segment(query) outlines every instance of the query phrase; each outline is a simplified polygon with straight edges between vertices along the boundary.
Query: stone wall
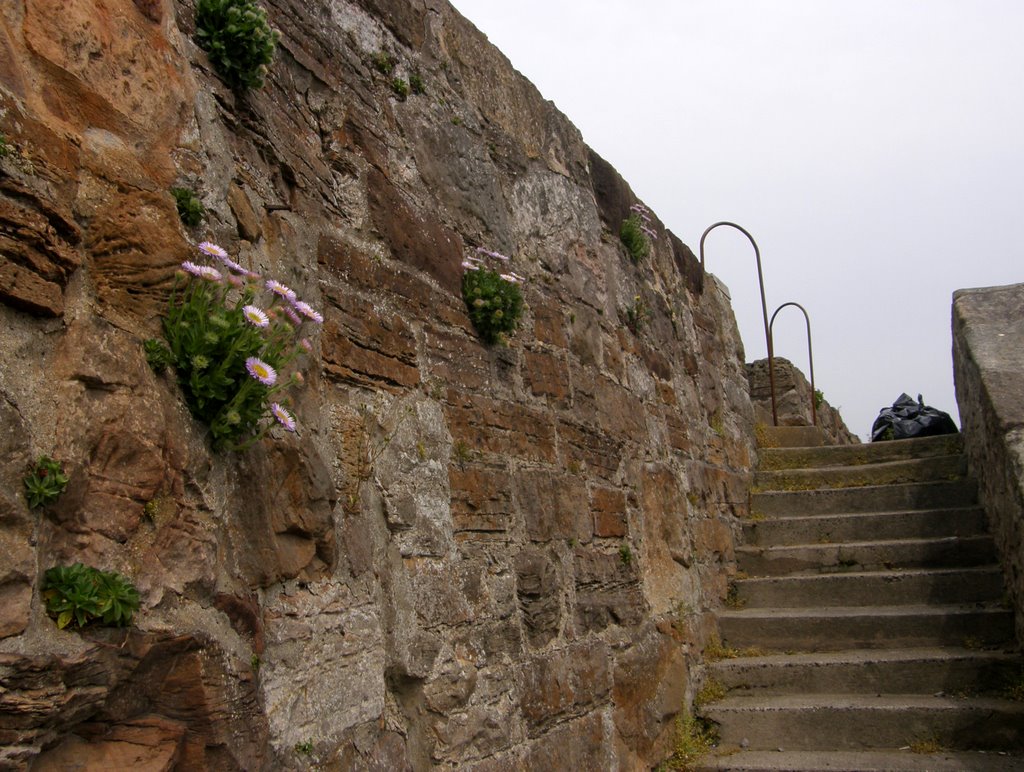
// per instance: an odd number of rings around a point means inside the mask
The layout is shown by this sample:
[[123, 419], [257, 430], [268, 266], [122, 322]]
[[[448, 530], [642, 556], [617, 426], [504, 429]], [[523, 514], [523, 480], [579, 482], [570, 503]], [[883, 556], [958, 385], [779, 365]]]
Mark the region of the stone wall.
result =
[[[628, 186], [479, 32], [442, 0], [268, 0], [266, 8], [283, 37], [264, 89], [240, 97], [225, 87], [194, 42], [193, 3], [155, 0], [25, 0], [0, 7], [0, 129], [12, 151], [0, 159], [0, 702], [0, 767], [238, 769], [647, 769], [670, 752], [674, 717], [691, 698], [701, 651], [732, 572], [734, 523], [748, 506], [753, 424], [740, 342], [726, 296], [679, 239], [654, 222], [659, 237], [650, 258], [634, 266], [616, 236], [634, 198]], [[172, 380], [147, 368], [141, 341], [158, 333], [175, 269], [203, 238], [218, 242], [239, 262], [284, 281], [325, 314], [296, 409], [300, 429], [238, 453], [215, 453]], [[130, 630], [59, 631], [44, 611], [38, 584], [47, 567], [75, 561], [122, 572], [139, 585], [143, 604]], [[477, 247], [502, 251], [525, 278], [526, 317], [506, 348], [481, 346], [460, 298], [460, 262]], [[71, 484], [53, 506], [29, 511], [20, 490], [29, 461], [45, 453], [63, 462]], [[196, 187], [209, 214], [203, 227], [184, 230], [168, 190], [176, 184]], [[382, 50], [397, 59], [396, 77], [419, 73], [426, 91], [401, 100], [370, 60]]]
[[[774, 357], [774, 371], [776, 391], [776, 412], [779, 426], [811, 426], [814, 418], [824, 433], [827, 444], [860, 444], [860, 439], [847, 428], [838, 410], [832, 406], [823, 398], [816, 404], [813, 413], [811, 403], [812, 397], [810, 384], [802, 372], [786, 358]], [[768, 360], [764, 359], [745, 365], [755, 417], [758, 424], [773, 426], [771, 394]]]
[[953, 352], [956, 393], [965, 445], [971, 472], [978, 479], [980, 498], [986, 509], [1001, 557], [1008, 589], [1016, 608], [1018, 640], [1024, 643], [1024, 283], [1001, 287], [961, 290], [953, 294]]

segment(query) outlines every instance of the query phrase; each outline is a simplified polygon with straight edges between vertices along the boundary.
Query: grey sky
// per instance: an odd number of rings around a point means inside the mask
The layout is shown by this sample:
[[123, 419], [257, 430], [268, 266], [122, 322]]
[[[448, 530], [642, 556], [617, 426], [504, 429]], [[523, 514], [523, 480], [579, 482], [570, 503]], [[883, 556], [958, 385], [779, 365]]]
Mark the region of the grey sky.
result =
[[[751, 232], [762, 251], [769, 312], [788, 300], [802, 303], [811, 315], [817, 384], [855, 432], [866, 438], [877, 411], [905, 391], [958, 417], [953, 393], [950, 326], [951, 295], [954, 289], [1024, 282], [1019, 212], [1024, 204], [1024, 2], [1017, 0], [677, 0], [673, 2], [455, 0], [454, 4], [582, 131], [585, 141], [622, 173], [639, 197], [695, 252], [703, 229], [717, 220], [733, 220]], [[753, 252], [742, 235], [722, 227], [706, 240], [707, 267], [729, 286], [749, 361], [766, 355]], [[786, 309], [775, 324], [775, 351], [807, 371], [803, 319], [796, 309]]]

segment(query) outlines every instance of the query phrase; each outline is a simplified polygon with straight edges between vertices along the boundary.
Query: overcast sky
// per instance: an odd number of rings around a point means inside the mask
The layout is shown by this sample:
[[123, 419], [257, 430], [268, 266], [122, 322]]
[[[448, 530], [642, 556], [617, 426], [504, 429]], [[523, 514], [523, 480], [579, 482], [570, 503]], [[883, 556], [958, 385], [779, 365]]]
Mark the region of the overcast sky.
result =
[[[954, 289], [1024, 282], [1024, 217], [1024, 0], [634, 0], [514, 0], [453, 0], [455, 5], [580, 129], [586, 142], [619, 170], [636, 192], [696, 254], [703, 229], [720, 220], [732, 220], [752, 232], [762, 254], [769, 314], [784, 301], [800, 302], [811, 316], [816, 382], [853, 431], [866, 440], [877, 412], [905, 391], [959, 418], [953, 393], [950, 323]], [[729, 286], [749, 362], [766, 354], [753, 251], [741, 233], [720, 227], [706, 241], [707, 268]], [[775, 323], [775, 352], [808, 369], [804, 322], [797, 309], [786, 309]]]

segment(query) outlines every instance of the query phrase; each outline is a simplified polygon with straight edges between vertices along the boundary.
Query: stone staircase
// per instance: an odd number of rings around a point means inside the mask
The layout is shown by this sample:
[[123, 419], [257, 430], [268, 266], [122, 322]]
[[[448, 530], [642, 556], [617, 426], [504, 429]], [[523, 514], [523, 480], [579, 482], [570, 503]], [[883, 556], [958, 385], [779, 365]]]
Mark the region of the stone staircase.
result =
[[959, 435], [869, 445], [764, 449], [752, 499], [752, 518], [743, 526], [745, 544], [736, 550], [740, 575], [719, 618], [723, 657], [709, 666], [708, 678], [725, 696], [701, 707], [702, 718], [717, 724], [720, 740], [717, 755], [703, 759], [701, 770], [1024, 770], [1024, 670], [1014, 643], [1013, 613], [1003, 605], [1003, 581], [973, 481], [966, 477]]

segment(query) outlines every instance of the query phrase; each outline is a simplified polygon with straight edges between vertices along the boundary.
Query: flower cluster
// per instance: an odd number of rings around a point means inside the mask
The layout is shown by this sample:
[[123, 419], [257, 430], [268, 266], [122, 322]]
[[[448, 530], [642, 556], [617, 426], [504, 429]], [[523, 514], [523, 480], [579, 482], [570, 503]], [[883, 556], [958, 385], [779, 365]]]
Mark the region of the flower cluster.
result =
[[[295, 292], [277, 280], [264, 278], [235, 262], [217, 245], [205, 241], [197, 247], [204, 257], [216, 259], [220, 268], [187, 260], [182, 263], [163, 323], [165, 342], [146, 340], [147, 357], [154, 368], [173, 367], [192, 414], [209, 425], [215, 449], [240, 449], [258, 440], [276, 423], [288, 431], [295, 431], [296, 423], [284, 392], [303, 381], [298, 371], [283, 379], [280, 374], [313, 348], [301, 330], [308, 323], [321, 324], [324, 317], [309, 304], [298, 299]], [[262, 290], [268, 301], [259, 305], [256, 296]]]
[[630, 254], [634, 262], [638, 262], [650, 253], [651, 243], [657, 240], [657, 234], [651, 225], [652, 221], [649, 209], [639, 203], [635, 203], [630, 208], [631, 214], [622, 224], [620, 230], [620, 238]]
[[[522, 311], [523, 301], [519, 286], [526, 280], [509, 269], [510, 257], [481, 247], [476, 249], [476, 255], [469, 256], [461, 263], [464, 270], [462, 282], [462, 292], [469, 316], [475, 328], [485, 342], [491, 344], [502, 341], [505, 335], [514, 331]], [[493, 261], [494, 268], [488, 267], [489, 261]]]

